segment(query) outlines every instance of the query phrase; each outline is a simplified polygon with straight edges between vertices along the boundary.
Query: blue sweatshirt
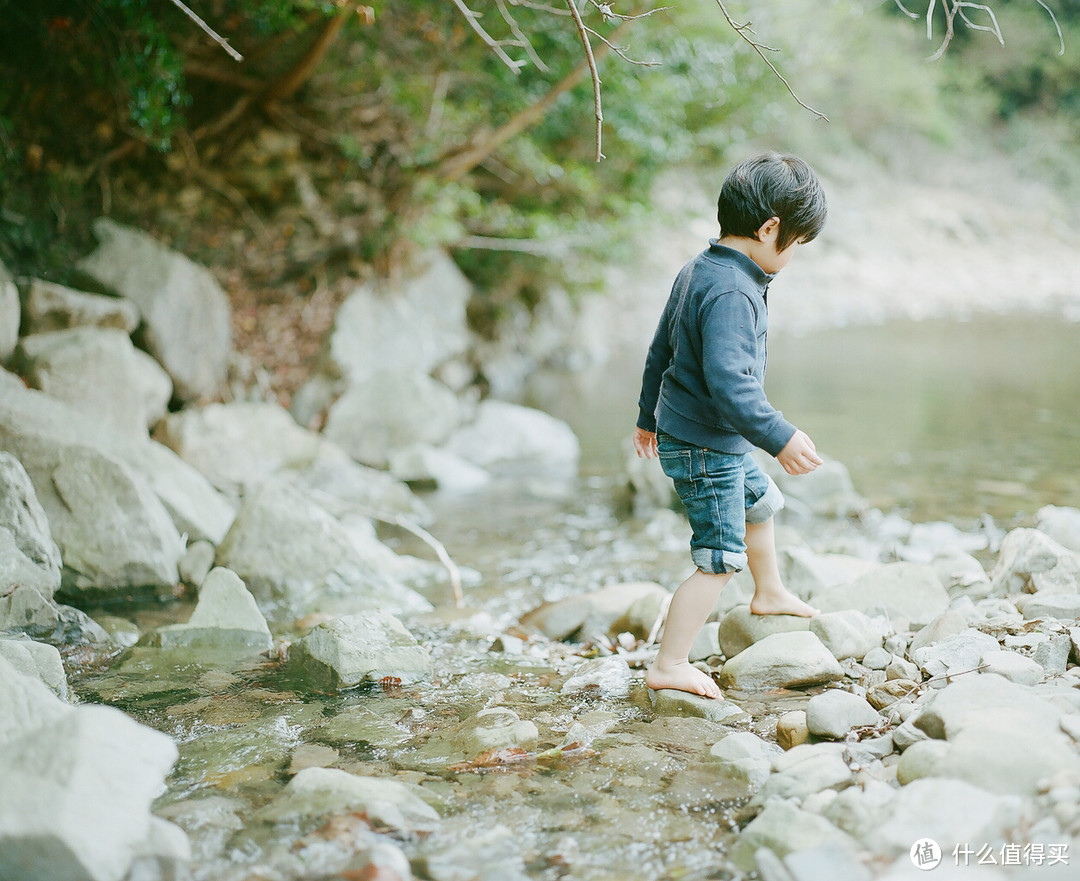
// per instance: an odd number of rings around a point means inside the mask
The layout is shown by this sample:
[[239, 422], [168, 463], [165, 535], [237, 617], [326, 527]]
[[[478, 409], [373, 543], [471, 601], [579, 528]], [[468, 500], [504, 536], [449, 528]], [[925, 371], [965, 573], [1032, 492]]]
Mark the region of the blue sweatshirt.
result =
[[685, 265], [677, 276], [647, 355], [639, 403], [638, 427], [652, 432], [659, 429], [687, 443], [729, 454], [742, 454], [757, 446], [775, 457], [797, 431], [767, 400], [763, 386], [766, 365], [768, 318], [766, 300], [767, 286], [774, 276], [765, 273], [751, 258], [736, 250], [723, 246], [713, 239], [709, 248]]

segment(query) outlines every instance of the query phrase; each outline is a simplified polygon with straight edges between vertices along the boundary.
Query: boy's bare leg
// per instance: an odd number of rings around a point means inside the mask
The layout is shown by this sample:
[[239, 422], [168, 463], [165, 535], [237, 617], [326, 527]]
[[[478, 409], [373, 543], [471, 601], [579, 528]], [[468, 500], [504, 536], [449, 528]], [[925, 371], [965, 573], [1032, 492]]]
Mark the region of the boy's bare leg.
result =
[[811, 606], [792, 593], [783, 585], [779, 570], [775, 543], [774, 522], [771, 517], [763, 523], [747, 524], [745, 540], [749, 568], [755, 584], [755, 592], [750, 604], [751, 613], [762, 615], [785, 614], [809, 618], [821, 611]]
[[675, 689], [714, 698], [721, 698], [721, 691], [712, 678], [689, 663], [688, 653], [700, 630], [713, 610], [722, 588], [731, 579], [731, 574], [708, 574], [698, 569], [674, 593], [669, 609], [658, 654], [646, 673], [645, 683], [651, 689]]

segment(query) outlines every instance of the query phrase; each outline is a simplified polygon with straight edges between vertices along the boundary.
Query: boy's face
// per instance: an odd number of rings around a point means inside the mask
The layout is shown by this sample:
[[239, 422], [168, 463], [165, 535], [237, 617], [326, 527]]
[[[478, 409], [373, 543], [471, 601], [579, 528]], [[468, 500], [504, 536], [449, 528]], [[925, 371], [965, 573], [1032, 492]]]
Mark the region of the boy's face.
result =
[[778, 245], [780, 226], [779, 218], [773, 216], [758, 231], [758, 237], [754, 251], [750, 256], [765, 273], [775, 274], [788, 265], [801, 241], [794, 241], [790, 243], [782, 250], [778, 250]]

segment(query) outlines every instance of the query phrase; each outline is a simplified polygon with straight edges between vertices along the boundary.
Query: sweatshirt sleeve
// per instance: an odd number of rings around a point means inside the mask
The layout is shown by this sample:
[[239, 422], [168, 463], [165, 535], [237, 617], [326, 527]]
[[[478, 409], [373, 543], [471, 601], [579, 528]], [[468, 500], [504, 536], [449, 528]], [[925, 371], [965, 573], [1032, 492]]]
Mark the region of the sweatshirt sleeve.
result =
[[637, 426], [647, 431], [655, 432], [657, 428], [656, 419], [656, 410], [658, 405], [662, 376], [672, 362], [673, 352], [670, 340], [669, 328], [671, 307], [669, 301], [663, 312], [647, 354], [638, 404], [639, 410]]
[[762, 384], [753, 374], [758, 354], [758, 344], [754, 306], [747, 297], [737, 291], [712, 298], [703, 308], [702, 323], [702, 358], [705, 381], [710, 395], [719, 411], [734, 429], [751, 443], [774, 456], [779, 453], [795, 433], [796, 427], [785, 419], [768, 401]]

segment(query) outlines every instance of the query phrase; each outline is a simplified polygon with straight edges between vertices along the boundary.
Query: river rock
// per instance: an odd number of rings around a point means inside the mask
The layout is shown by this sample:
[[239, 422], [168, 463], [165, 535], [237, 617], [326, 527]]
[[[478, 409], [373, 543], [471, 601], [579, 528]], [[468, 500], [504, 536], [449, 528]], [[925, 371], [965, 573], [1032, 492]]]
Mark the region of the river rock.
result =
[[167, 416], [157, 428], [154, 437], [207, 477], [214, 486], [232, 496], [236, 496], [244, 485], [259, 482], [282, 469], [306, 467], [322, 454], [327, 445], [320, 435], [300, 427], [285, 409], [276, 404], [265, 402], [234, 402], [226, 404], [212, 403], [200, 408], [190, 407]]
[[[991, 572], [992, 589], [996, 595], [1005, 596], [1023, 591], [1034, 592], [1039, 589], [1033, 582], [1034, 576], [1045, 576], [1045, 580], [1053, 581], [1055, 577], [1049, 574], [1065, 560], [1075, 564], [1075, 559], [1070, 551], [1042, 532], [1028, 528], [1019, 528], [1011, 531], [1003, 539], [997, 560]], [[1071, 571], [1062, 573], [1065, 581], [1075, 581], [1073, 567], [1063, 563]], [[1075, 586], [1070, 592], [1078, 592]]]
[[826, 790], [840, 791], [854, 783], [854, 774], [845, 761], [841, 752], [820, 748], [832, 745], [805, 744], [795, 747], [773, 761], [773, 773], [754, 796], [753, 804], [766, 804], [772, 799], [796, 799], [800, 802]]
[[0, 776], [5, 782], [5, 796], [0, 801], [0, 878], [83, 878], [95, 881], [121, 881], [151, 834], [151, 804], [164, 788], [165, 779], [177, 757], [177, 749], [170, 737], [139, 724], [111, 706], [81, 706], [69, 710], [45, 725], [7, 742], [0, 756]]
[[257, 819], [272, 822], [286, 822], [298, 819], [356, 812], [364, 813], [374, 824], [405, 834], [432, 832], [439, 824], [439, 814], [417, 794], [414, 788], [396, 780], [361, 776], [340, 769], [313, 767], [298, 772], [275, 799], [255, 814]]
[[809, 628], [838, 660], [850, 658], [862, 660], [871, 650], [881, 648], [884, 636], [879, 625], [862, 612], [854, 609], [823, 613], [809, 619]]
[[140, 311], [141, 331], [145, 348], [161, 364], [172, 379], [176, 395], [184, 402], [214, 396], [225, 379], [231, 344], [231, 319], [229, 302], [225, 293], [209, 271], [137, 230], [122, 226], [106, 218], [99, 218], [92, 225], [100, 244], [95, 251], [77, 263], [77, 268], [100, 285], [132, 301]]
[[908, 853], [914, 842], [924, 838], [931, 838], [941, 844], [1009, 840], [1006, 834], [1015, 815], [1015, 800], [994, 794], [964, 781], [938, 778], [916, 779], [904, 786], [879, 814], [879, 820], [862, 838], [862, 843], [877, 855], [890, 858]]
[[479, 404], [475, 420], [456, 431], [445, 445], [449, 451], [479, 466], [484, 467], [523, 461], [564, 470], [575, 469], [580, 455], [580, 444], [575, 434], [565, 422], [539, 410], [488, 398]]
[[178, 562], [184, 546], [172, 520], [156, 495], [124, 464], [96, 453], [91, 449], [72, 446], [61, 451], [51, 475], [58, 504], [50, 506], [49, 515], [54, 535], [63, 550], [63, 586], [69, 592], [100, 592], [144, 588], [163, 593], [170, 592], [178, 582]]
[[866, 502], [856, 491], [847, 468], [839, 461], [828, 459], [811, 473], [794, 477], [783, 471], [773, 459], [768, 459], [766, 465], [793, 511], [809, 513], [820, 516], [844, 518], [856, 515], [865, 510]]
[[37, 677], [62, 700], [68, 700], [68, 685], [60, 653], [54, 646], [25, 639], [0, 639], [0, 656], [6, 659], [10, 665], [24, 675]]
[[729, 658], [733, 657], [766, 636], [774, 634], [810, 630], [810, 618], [791, 615], [753, 615], [748, 604], [733, 607], [721, 618], [718, 634], [719, 644], [724, 655]]
[[1038, 510], [1036, 514], [1036, 528], [1064, 547], [1074, 552], [1080, 552], [1080, 509], [1072, 507], [1063, 507], [1048, 505]]
[[918, 648], [911, 652], [912, 659], [927, 677], [952, 676], [977, 669], [984, 654], [998, 649], [999, 645], [996, 639], [976, 629], [970, 628], [953, 634], [931, 645]]
[[575, 670], [562, 686], [561, 693], [570, 694], [584, 692], [597, 694], [603, 698], [625, 698], [629, 693], [631, 681], [631, 671], [626, 660], [618, 656], [598, 658], [587, 661]]
[[485, 709], [455, 725], [441, 728], [419, 749], [421, 761], [443, 765], [466, 765], [482, 767], [486, 759], [501, 753], [509, 757], [522, 757], [536, 750], [539, 733], [535, 724], [528, 720], [522, 720], [516, 712], [506, 707], [495, 706]]
[[0, 387], [0, 447], [19, 458], [32, 480], [39, 499], [53, 527], [53, 534], [63, 554], [65, 548], [56, 533], [55, 518], [70, 518], [71, 514], [57, 496], [52, 474], [70, 447], [82, 458], [95, 458], [122, 463], [130, 469], [144, 488], [155, 495], [168, 512], [177, 530], [193, 538], [220, 542], [232, 521], [235, 511], [202, 475], [166, 448], [145, 438], [133, 438], [118, 432], [105, 420], [25, 387], [2, 383]]
[[448, 846], [444, 843], [433, 846], [420, 859], [422, 877], [429, 878], [433, 881], [466, 881], [470, 879], [481, 879], [495, 881], [528, 881], [536, 875], [526, 870], [519, 833], [499, 822], [492, 826], [477, 830], [470, 829], [466, 836]]
[[[724, 792], [727, 797], [745, 797], [754, 793], [767, 781], [771, 773], [773, 759], [781, 753], [781, 748], [749, 731], [734, 731], [715, 743], [710, 749], [710, 755], [719, 765], [724, 783]], [[740, 791], [732, 792], [735, 782], [741, 782]]]
[[127, 333], [117, 328], [76, 327], [72, 329], [32, 335], [21, 340], [15, 359], [30, 386], [80, 409], [96, 414], [118, 429], [133, 436], [143, 436], [166, 412], [173, 391], [171, 379], [152, 357], [134, 347]]
[[150, 642], [163, 648], [187, 647], [225, 651], [243, 650], [268, 651], [273, 643], [271, 632], [253, 597], [239, 577], [232, 571], [219, 567], [210, 572], [200, 587], [196, 606], [187, 623], [162, 626], [154, 632]]
[[34, 661], [32, 673], [23, 672], [21, 660], [18, 667], [0, 654], [0, 748], [0, 755], [6, 750], [6, 744], [28, 733], [53, 724], [73, 709], [45, 684]]
[[394, 284], [382, 281], [363, 285], [347, 298], [336, 314], [334, 327], [328, 339], [323, 373], [344, 377], [347, 385], [359, 385], [381, 370], [429, 373], [440, 364], [465, 351], [470, 340], [465, 308], [472, 291], [471, 285], [448, 255], [439, 251], [428, 251], [429, 261], [419, 273]]
[[0, 260], [0, 363], [7, 363], [11, 357], [17, 343], [20, 330], [21, 310], [19, 292], [12, 278], [5, 265]]
[[295, 485], [312, 495], [325, 510], [338, 517], [353, 513], [369, 517], [379, 516], [390, 519], [401, 516], [418, 525], [429, 524], [433, 519], [431, 512], [405, 483], [385, 472], [359, 464], [328, 442], [322, 455], [308, 466], [289, 475]]
[[942, 772], [946, 767], [948, 757], [951, 747], [947, 741], [929, 739], [912, 744], [903, 752], [897, 767], [897, 780], [902, 785], [906, 785], [915, 780], [930, 777], [950, 776]]
[[449, 493], [467, 493], [481, 489], [491, 483], [492, 477], [487, 471], [444, 449], [422, 444], [412, 444], [390, 451], [389, 466], [391, 474], [396, 478], [412, 486], [430, 486]]
[[1065, 711], [1034, 693], [993, 673], [961, 678], [933, 696], [925, 703], [914, 724], [933, 738], [948, 740], [951, 747], [946, 765], [948, 776], [965, 780], [994, 792], [1024, 794], [1034, 794], [1042, 780], [1061, 770], [1080, 774], [1080, 756], [1071, 740], [1061, 731], [1059, 721]]
[[415, 443], [442, 445], [462, 422], [462, 407], [453, 391], [424, 373], [383, 370], [363, 382], [350, 386], [329, 409], [324, 434], [359, 462], [374, 467], [388, 467], [390, 451]]
[[7, 597], [18, 587], [31, 588], [48, 600], [60, 585], [62, 560], [59, 549], [53, 539], [46, 514], [38, 499], [31, 480], [22, 464], [10, 453], [0, 451], [0, 598]]
[[659, 614], [662, 604], [671, 595], [659, 585], [651, 582], [616, 584], [585, 594], [543, 604], [522, 617], [521, 622], [524, 626], [537, 629], [550, 639], [565, 640], [573, 638], [588, 639], [596, 635], [611, 635], [617, 632], [628, 631], [644, 638]]
[[237, 573], [255, 596], [264, 612], [283, 604], [290, 615], [312, 610], [353, 612], [363, 609], [383, 609], [395, 611], [418, 611], [431, 609], [430, 604], [391, 574], [373, 564], [379, 562], [359, 548], [347, 528], [295, 486], [281, 478], [271, 479], [251, 488], [244, 497], [236, 520], [218, 548], [216, 563]]
[[709, 621], [698, 632], [688, 654], [688, 660], [692, 662], [709, 660], [709, 658], [723, 656], [719, 641], [719, 633], [720, 621]]
[[998, 675], [1016, 684], [1030, 687], [1039, 684], [1046, 677], [1046, 672], [1040, 663], [1017, 652], [1008, 650], [989, 650], [982, 655], [980, 666], [984, 667], [982, 672]]
[[289, 662], [296, 675], [315, 687], [327, 690], [349, 689], [366, 682], [376, 682], [386, 679], [399, 683], [411, 683], [429, 678], [433, 671], [431, 657], [399, 620], [386, 612], [373, 612], [346, 616], [318, 625], [293, 646]]
[[789, 854], [823, 846], [836, 848], [853, 855], [857, 853], [858, 846], [856, 841], [821, 816], [802, 810], [789, 801], [775, 800], [765, 805], [762, 811], [742, 830], [730, 852], [731, 859], [738, 868], [748, 872], [754, 870], [757, 864], [756, 855], [759, 848], [765, 848], [782, 858]]
[[784, 584], [800, 597], [811, 596], [826, 588], [850, 583], [859, 577], [879, 567], [879, 563], [850, 555], [834, 553], [818, 554], [808, 547], [790, 546], [779, 551], [779, 562]]
[[749, 714], [734, 702], [702, 696], [672, 689], [653, 690], [649, 689], [649, 696], [654, 712], [659, 716], [684, 716], [697, 717], [720, 723], [731, 724], [737, 721], [745, 721], [749, 719]]
[[0, 633], [11, 632], [21, 632], [32, 638], [39, 639], [51, 639], [62, 630], [61, 610], [50, 598], [45, 596], [35, 588], [28, 586], [16, 586], [10, 593], [0, 596]]
[[1022, 609], [1022, 615], [1025, 620], [1031, 620], [1039, 618], [1051, 618], [1069, 621], [1080, 619], [1080, 594], [1073, 594], [1057, 595], [1040, 591], [1024, 602]]
[[901, 562], [882, 565], [861, 576], [849, 584], [827, 588], [814, 594], [811, 599], [812, 603], [824, 612], [856, 609], [872, 617], [886, 615], [895, 631], [907, 629], [908, 623], [916, 630], [949, 607], [949, 596], [932, 565]]
[[921, 628], [908, 645], [908, 651], [911, 655], [918, 650], [938, 643], [947, 638], [969, 629], [973, 624], [977, 616], [971, 608], [964, 609], [949, 609], [937, 616], [925, 626]]
[[140, 318], [138, 308], [130, 301], [119, 297], [88, 293], [33, 277], [27, 286], [23, 316], [23, 335], [39, 334], [79, 327], [116, 328], [130, 335], [138, 326]]
[[806, 710], [807, 725], [809, 732], [813, 735], [833, 740], [843, 739], [852, 728], [875, 725], [881, 721], [879, 714], [864, 698], [840, 689], [830, 689], [810, 698]]
[[982, 565], [975, 557], [959, 548], [951, 547], [938, 551], [931, 560], [931, 564], [951, 597], [965, 596], [975, 599], [982, 599], [991, 596], [992, 592], [990, 579]]
[[724, 663], [720, 677], [720, 686], [746, 691], [753, 691], [774, 688], [793, 688], [823, 684], [842, 679], [844, 675], [839, 663], [815, 635], [806, 630], [786, 633], [778, 633], [767, 636]]

